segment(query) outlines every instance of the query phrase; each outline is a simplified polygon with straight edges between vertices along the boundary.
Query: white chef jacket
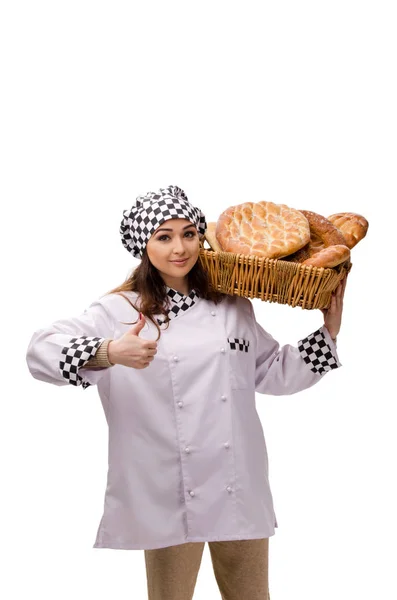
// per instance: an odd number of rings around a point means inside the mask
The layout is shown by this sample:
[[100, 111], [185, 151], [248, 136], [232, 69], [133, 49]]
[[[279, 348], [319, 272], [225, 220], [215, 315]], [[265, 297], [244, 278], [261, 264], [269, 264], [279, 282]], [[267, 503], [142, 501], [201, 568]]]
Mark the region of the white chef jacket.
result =
[[[266, 538], [274, 535], [277, 524], [268, 477], [268, 457], [262, 426], [255, 406], [255, 394], [290, 395], [317, 384], [329, 370], [340, 367], [335, 344], [324, 326], [295, 345], [281, 345], [258, 324], [250, 300], [239, 296], [226, 296], [219, 305], [198, 296], [194, 289], [186, 298], [171, 288], [166, 288], [179, 302], [167, 329], [162, 331], [154, 360], [143, 370], [120, 365], [99, 369], [81, 369], [105, 338], [117, 339], [133, 326], [121, 323], [135, 321], [139, 315], [126, 299], [117, 294], [107, 295], [93, 302], [80, 316], [59, 320], [33, 334], [27, 352], [28, 368], [34, 378], [57, 385], [74, 384], [83, 388], [96, 384], [108, 425], [108, 470], [103, 512], [93, 548], [132, 549], [152, 549], [193, 542]], [[147, 339], [157, 339], [157, 330], [149, 320], [138, 336]], [[77, 364], [74, 375], [68, 374], [67, 355]], [[136, 292], [123, 292], [136, 305]]]

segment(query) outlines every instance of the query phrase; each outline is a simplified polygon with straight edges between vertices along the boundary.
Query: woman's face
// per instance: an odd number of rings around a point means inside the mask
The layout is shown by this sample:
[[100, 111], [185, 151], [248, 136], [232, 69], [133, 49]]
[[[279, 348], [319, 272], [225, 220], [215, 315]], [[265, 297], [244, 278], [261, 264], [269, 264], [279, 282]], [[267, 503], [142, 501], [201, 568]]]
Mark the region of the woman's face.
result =
[[168, 287], [175, 287], [179, 282], [184, 281], [187, 275], [197, 261], [199, 253], [199, 235], [195, 225], [186, 219], [177, 218], [168, 220], [162, 223], [152, 235], [147, 244], [146, 248], [149, 260], [159, 272]]

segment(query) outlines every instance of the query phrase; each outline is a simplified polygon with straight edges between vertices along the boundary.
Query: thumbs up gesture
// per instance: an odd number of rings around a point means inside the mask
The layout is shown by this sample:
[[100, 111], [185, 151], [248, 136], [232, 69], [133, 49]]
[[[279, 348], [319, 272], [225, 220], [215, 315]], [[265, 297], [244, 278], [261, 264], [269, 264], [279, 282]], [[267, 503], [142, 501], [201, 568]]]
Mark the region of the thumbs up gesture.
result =
[[147, 368], [157, 352], [157, 342], [152, 340], [146, 340], [138, 336], [147, 321], [140, 312], [140, 320], [132, 328], [119, 338], [110, 342], [108, 346], [108, 357], [110, 362], [114, 364], [119, 364], [138, 369]]

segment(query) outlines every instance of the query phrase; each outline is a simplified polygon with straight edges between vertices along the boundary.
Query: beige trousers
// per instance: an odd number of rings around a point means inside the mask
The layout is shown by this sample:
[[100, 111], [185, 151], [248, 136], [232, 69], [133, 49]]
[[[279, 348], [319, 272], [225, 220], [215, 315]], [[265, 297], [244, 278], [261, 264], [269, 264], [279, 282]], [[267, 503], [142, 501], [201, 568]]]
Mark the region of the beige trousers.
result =
[[[268, 557], [269, 537], [260, 539], [212, 542], [208, 542], [214, 573], [222, 600], [270, 600], [268, 585]], [[192, 600], [203, 553], [205, 542], [194, 542], [157, 549], [145, 550], [145, 559], [148, 589], [148, 600]]]

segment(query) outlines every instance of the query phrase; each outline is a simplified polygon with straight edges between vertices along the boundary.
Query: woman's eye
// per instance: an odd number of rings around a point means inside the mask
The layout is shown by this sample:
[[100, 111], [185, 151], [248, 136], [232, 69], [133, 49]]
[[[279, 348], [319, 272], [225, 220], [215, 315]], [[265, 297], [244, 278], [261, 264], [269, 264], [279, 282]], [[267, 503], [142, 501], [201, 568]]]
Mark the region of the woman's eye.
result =
[[[195, 232], [191, 231], [187, 231], [186, 233], [185, 231], [185, 236], [188, 235], [190, 237], [195, 237]], [[166, 234], [164, 234], [158, 237], [159, 242], [160, 241], [162, 241], [166, 238], [168, 238], [170, 237]]]

